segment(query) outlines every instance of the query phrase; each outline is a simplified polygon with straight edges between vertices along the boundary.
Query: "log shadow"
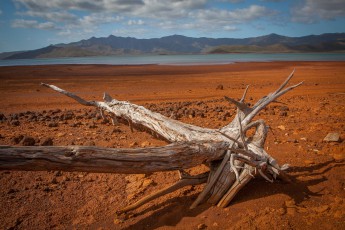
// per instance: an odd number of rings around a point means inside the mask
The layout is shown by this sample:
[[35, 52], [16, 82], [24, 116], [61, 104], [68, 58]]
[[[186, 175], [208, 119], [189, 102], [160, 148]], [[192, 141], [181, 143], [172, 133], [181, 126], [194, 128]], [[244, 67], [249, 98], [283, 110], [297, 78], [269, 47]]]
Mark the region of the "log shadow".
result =
[[[291, 183], [278, 182], [270, 183], [261, 178], [257, 178], [253, 180], [240, 191], [231, 203], [239, 203], [251, 200], [269, 196], [276, 194], [285, 194], [292, 198], [297, 205], [303, 201], [308, 199], [311, 197], [318, 197], [322, 196], [323, 189], [316, 192], [311, 191], [309, 187], [317, 185], [328, 180], [326, 173], [330, 171], [331, 169], [345, 166], [345, 161], [340, 161], [336, 162], [332, 160], [333, 161], [329, 161], [309, 166], [299, 167], [292, 167], [288, 173], [292, 179], [293, 182]], [[305, 180], [299, 180], [298, 177], [307, 177], [311, 179]]]
[[195, 194], [181, 197], [176, 197], [169, 199], [164, 202], [157, 205], [151, 206], [135, 214], [135, 216], [139, 216], [144, 214], [148, 212], [153, 212], [152, 214], [145, 218], [125, 228], [125, 230], [138, 229], [148, 229], [146, 230], [155, 229], [164, 226], [171, 226], [171, 227], [175, 226], [180, 222], [182, 218], [187, 217], [195, 217], [206, 210], [212, 206], [209, 204], [203, 204], [194, 209], [189, 209], [193, 202], [199, 194]]
[[[326, 173], [330, 171], [332, 168], [345, 166], [345, 161], [338, 162], [332, 161], [328, 161], [326, 162], [310, 166], [300, 167], [292, 167], [289, 173], [293, 180], [293, 183], [286, 183], [278, 181], [274, 183], [270, 183], [261, 178], [254, 179], [243, 188], [230, 204], [231, 205], [277, 194], [285, 194], [292, 198], [297, 205], [303, 201], [312, 197], [322, 196], [322, 191], [313, 192], [308, 188], [311, 186], [317, 185], [323, 182], [327, 181]], [[176, 197], [169, 199], [164, 202], [157, 205], [151, 206], [139, 212], [135, 213], [136, 217], [142, 215], [148, 212], [153, 212], [150, 216], [146, 217], [131, 225], [125, 228], [126, 230], [135, 229], [155, 229], [164, 226], [176, 226], [183, 217], [195, 217], [212, 206], [212, 205], [204, 203], [192, 210], [188, 209], [199, 194], [192, 194], [194, 195]], [[304, 181], [296, 179], [302, 176], [318, 176], [318, 178], [306, 180]]]

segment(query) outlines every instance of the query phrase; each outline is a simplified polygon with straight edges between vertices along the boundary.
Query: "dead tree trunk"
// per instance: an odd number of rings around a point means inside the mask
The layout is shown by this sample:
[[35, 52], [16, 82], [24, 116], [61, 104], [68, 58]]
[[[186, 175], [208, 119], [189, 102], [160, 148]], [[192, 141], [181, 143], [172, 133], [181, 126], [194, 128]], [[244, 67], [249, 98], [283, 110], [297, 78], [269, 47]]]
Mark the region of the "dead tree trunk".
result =
[[[248, 107], [244, 102], [248, 87], [245, 91], [240, 101], [225, 97], [230, 103], [236, 104], [238, 110], [237, 114], [231, 123], [219, 129], [209, 129], [187, 124], [171, 119], [140, 106], [124, 101], [115, 100], [105, 93], [104, 102], [96, 101], [87, 101], [72, 93], [68, 92], [53, 85], [41, 84], [73, 99], [86, 106], [93, 106], [99, 108], [102, 115], [106, 112], [114, 121], [119, 118], [127, 120], [130, 125], [138, 125], [146, 127], [153, 133], [172, 143], [164, 147], [129, 149], [114, 149], [91, 147], [0, 147], [0, 169], [27, 170], [54, 170], [100, 172], [131, 173], [141, 173], [170, 170], [179, 170], [181, 180], [172, 186], [157, 192], [120, 211], [125, 212], [136, 208], [157, 197], [171, 192], [187, 185], [206, 183], [204, 189], [192, 205], [191, 209], [205, 201], [225, 208], [241, 188], [247, 184], [255, 175], [259, 174], [267, 180], [272, 182], [278, 177], [289, 180], [284, 171], [288, 166], [284, 164], [281, 168], [276, 161], [263, 149], [268, 129], [263, 120], [252, 121], [255, 116], [270, 103], [276, 101], [279, 97], [303, 83], [286, 87], [295, 72], [292, 72], [282, 85], [275, 91], [259, 100], [253, 107]], [[195, 176], [188, 175], [183, 170], [201, 164], [206, 164], [211, 168], [208, 173]], [[255, 132], [252, 137], [246, 137], [246, 131], [255, 127]]]
[[209, 163], [214, 160], [220, 160], [228, 147], [226, 143], [222, 142], [215, 143], [213, 142], [178, 142], [162, 147], [141, 148], [129, 149], [121, 148], [123, 149], [106, 148], [91, 146], [26, 146], [20, 147], [0, 146], [0, 169], [5, 170], [15, 170], [38, 171], [53, 170], [107, 173], [142, 174], [163, 171], [181, 170], [189, 168], [205, 163]]

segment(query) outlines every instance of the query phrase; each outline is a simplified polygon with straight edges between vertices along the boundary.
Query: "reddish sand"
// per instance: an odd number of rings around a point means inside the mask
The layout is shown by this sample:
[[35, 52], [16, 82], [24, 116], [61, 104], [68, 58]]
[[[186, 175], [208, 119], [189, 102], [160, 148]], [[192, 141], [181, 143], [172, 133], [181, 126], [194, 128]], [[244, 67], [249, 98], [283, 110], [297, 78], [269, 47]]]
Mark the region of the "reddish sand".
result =
[[[179, 116], [179, 120], [204, 127], [218, 128], [227, 124], [233, 119], [236, 109], [223, 100], [224, 95], [235, 98], [240, 98], [246, 85], [250, 85], [247, 102], [253, 104], [264, 95], [275, 90], [290, 72], [296, 67], [296, 73], [290, 84], [304, 81], [303, 85], [280, 98], [284, 104], [272, 104], [257, 117], [264, 119], [271, 128], [266, 144], [267, 151], [281, 163], [290, 163], [289, 174], [296, 179], [296, 183], [286, 184], [280, 182], [268, 183], [259, 177], [251, 181], [236, 197], [228, 208], [224, 209], [205, 204], [189, 211], [189, 206], [201, 191], [203, 186], [187, 187], [153, 201], [134, 211], [124, 220], [115, 218], [115, 211], [134, 202], [144, 196], [173, 183], [178, 179], [177, 172], [161, 172], [150, 175], [132, 175], [56, 172], [30, 172], [0, 171], [0, 229], [7, 229], [217, 229], [345, 229], [345, 150], [345, 62], [273, 62], [269, 63], [243, 63], [213, 66], [158, 66], [154, 65], [138, 66], [72, 65], [17, 67], [0, 67], [0, 145], [22, 145], [20, 135], [32, 137], [36, 145], [41, 145], [47, 138], [51, 137], [54, 145], [94, 145], [110, 147], [128, 147], [166, 145], [163, 141], [155, 139], [148, 134], [137, 130], [132, 133], [126, 125], [113, 126], [102, 121], [94, 109], [82, 106], [71, 99], [39, 85], [40, 81], [52, 84], [73, 92], [88, 100], [102, 100], [103, 91], [120, 100], [128, 100], [169, 116], [175, 111]], [[341, 140], [337, 142], [324, 142], [323, 138], [330, 132], [339, 133]], [[190, 170], [195, 174], [205, 169], [200, 166]], [[8, 119], [1, 122], [1, 113]], [[216, 89], [221, 83], [223, 90]]]

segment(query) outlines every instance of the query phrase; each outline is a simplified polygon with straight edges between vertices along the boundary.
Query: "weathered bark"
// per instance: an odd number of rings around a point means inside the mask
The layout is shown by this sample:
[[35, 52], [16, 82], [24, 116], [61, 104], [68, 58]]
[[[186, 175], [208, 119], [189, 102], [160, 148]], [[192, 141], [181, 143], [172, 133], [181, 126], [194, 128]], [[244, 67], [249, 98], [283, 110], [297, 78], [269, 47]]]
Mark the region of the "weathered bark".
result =
[[106, 148], [91, 146], [26, 146], [20, 147], [0, 146], [0, 170], [16, 170], [39, 171], [51, 170], [92, 172], [105, 173], [124, 173], [128, 174], [145, 173], [150, 173], [160, 171], [177, 170], [190, 168], [202, 164], [217, 160], [222, 158], [228, 146], [223, 142], [214, 143], [196, 142], [178, 142], [162, 147], [123, 149]]
[[[91, 147], [47, 147], [43, 149], [39, 147], [30, 148], [18, 147], [5, 147], [0, 150], [0, 169], [35, 170], [51, 170], [84, 171], [133, 173], [183, 169], [202, 164], [208, 164], [210, 168], [206, 185], [191, 207], [195, 207], [200, 203], [206, 201], [221, 207], [227, 206], [242, 187], [258, 174], [271, 182], [278, 177], [288, 181], [288, 177], [284, 172], [288, 165], [279, 166], [275, 159], [270, 156], [264, 149], [264, 145], [268, 129], [263, 120], [252, 121], [255, 116], [270, 103], [276, 101], [279, 97], [302, 84], [301, 83], [285, 88], [295, 72], [292, 72], [280, 87], [275, 91], [259, 100], [253, 107], [249, 107], [244, 102], [248, 87], [246, 89], [240, 101], [226, 97], [224, 98], [238, 107], [237, 114], [232, 122], [219, 129], [208, 129], [180, 122], [151, 111], [141, 106], [135, 105], [128, 102], [115, 100], [105, 93], [104, 102], [94, 101], [87, 101], [74, 94], [52, 85], [41, 83], [45, 86], [74, 99], [85, 106], [93, 106], [99, 108], [103, 117], [107, 113], [115, 123], [118, 118], [127, 120], [132, 129], [132, 124], [146, 127], [155, 134], [174, 144], [163, 147], [140, 149], [110, 149]], [[157, 197], [185, 186], [206, 181], [205, 176], [183, 178], [174, 185], [145, 198], [133, 205], [122, 210], [129, 211]], [[250, 137], [245, 136], [246, 131], [251, 128], [255, 128], [254, 136]], [[44, 154], [43, 150], [47, 151], [51, 156]]]

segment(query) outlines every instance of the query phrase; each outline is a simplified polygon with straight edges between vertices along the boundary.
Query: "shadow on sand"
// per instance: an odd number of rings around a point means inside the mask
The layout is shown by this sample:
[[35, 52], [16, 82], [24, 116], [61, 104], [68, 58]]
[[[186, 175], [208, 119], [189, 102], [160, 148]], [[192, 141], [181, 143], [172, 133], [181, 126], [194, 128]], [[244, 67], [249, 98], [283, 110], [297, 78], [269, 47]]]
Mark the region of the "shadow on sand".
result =
[[[308, 187], [327, 181], [327, 172], [336, 167], [345, 167], [345, 161], [338, 162], [332, 161], [328, 161], [326, 162], [310, 166], [300, 167], [292, 167], [289, 174], [292, 178], [293, 182], [288, 184], [282, 182], [270, 183], [259, 178], [253, 180], [245, 186], [231, 203], [238, 203], [270, 196], [276, 194], [285, 194], [291, 197], [298, 204], [307, 199], [314, 196], [322, 196], [321, 191], [313, 192]], [[175, 226], [183, 217], [195, 217], [212, 206], [209, 204], [203, 204], [192, 210], [188, 209], [198, 194], [194, 194], [194, 195], [171, 198], [160, 204], [155, 206], [151, 206], [135, 215], [139, 216], [152, 211], [154, 213], [124, 229], [155, 229], [162, 226]], [[303, 176], [303, 180], [297, 179]], [[153, 225], [153, 227], [151, 223], [157, 223]]]

